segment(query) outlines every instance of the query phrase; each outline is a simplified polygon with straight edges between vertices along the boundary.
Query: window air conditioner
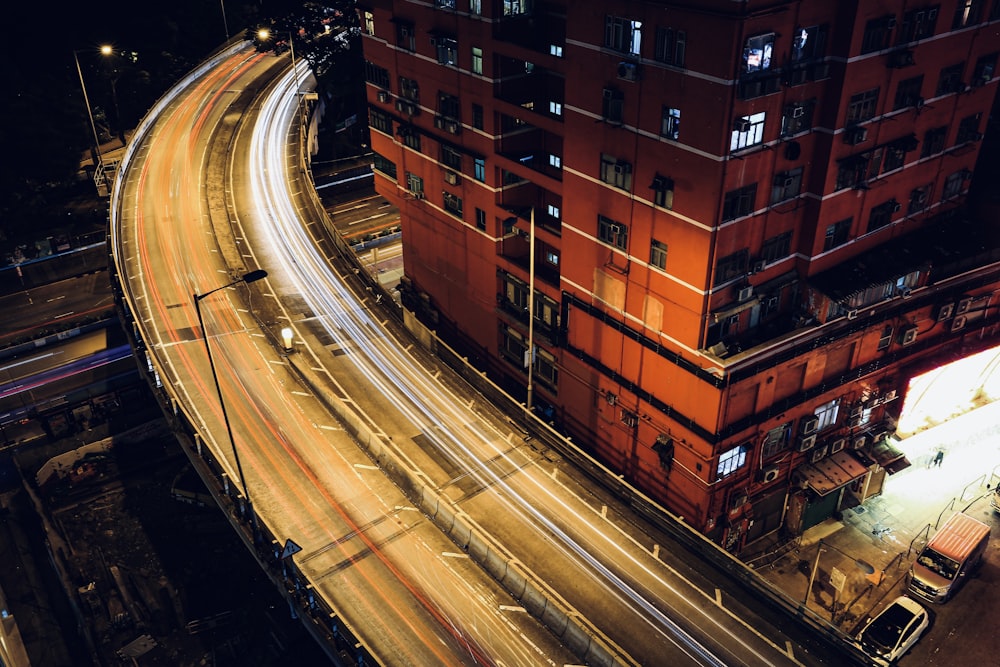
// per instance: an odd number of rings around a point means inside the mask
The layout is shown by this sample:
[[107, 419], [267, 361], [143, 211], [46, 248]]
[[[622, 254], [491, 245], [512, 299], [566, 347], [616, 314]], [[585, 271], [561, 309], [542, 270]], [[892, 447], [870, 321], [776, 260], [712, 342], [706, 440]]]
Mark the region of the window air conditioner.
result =
[[453, 120], [446, 120], [445, 123], [445, 130], [452, 134], [458, 134], [460, 129], [460, 125], [457, 121]]
[[972, 302], [972, 297], [964, 297], [960, 299], [955, 307], [954, 312], [955, 315], [959, 315], [963, 314], [967, 312], [971, 306]]
[[765, 484], [773, 482], [777, 479], [780, 473], [780, 468], [776, 465], [772, 465], [762, 469], [760, 473], [760, 481]]
[[752, 273], [758, 273], [764, 270], [766, 266], [766, 260], [762, 259], [758, 259], [753, 262], [752, 267]]
[[750, 120], [746, 118], [737, 118], [734, 122], [734, 131], [742, 133], [750, 132], [751, 125]]
[[818, 429], [819, 419], [814, 415], [808, 415], [800, 419], [800, 433], [803, 435], [808, 435], [814, 433]]
[[637, 64], [628, 62], [619, 62], [617, 69], [617, 74], [618, 78], [628, 81], [636, 81], [638, 78], [638, 68]]
[[791, 116], [796, 119], [804, 117], [804, 111], [805, 111], [804, 107], [800, 106], [793, 106]]
[[964, 329], [967, 323], [967, 316], [963, 315], [959, 315], [954, 318], [950, 328], [951, 332], [956, 332]]
[[829, 449], [830, 453], [833, 454], [841, 451], [846, 448], [847, 439], [842, 437], [838, 438], [831, 442]]
[[737, 295], [737, 299], [740, 303], [749, 299], [753, 296], [754, 290], [753, 286], [748, 285], [739, 289]]
[[856, 319], [858, 316], [858, 310], [856, 309], [849, 309], [846, 314], [847, 319], [850, 320]]
[[828, 447], [824, 445], [824, 446], [813, 449], [810, 459], [812, 463], [817, 463], [827, 455]]
[[865, 447], [867, 443], [867, 436], [863, 434], [854, 437], [852, 444], [852, 448], [856, 450], [861, 449]]
[[382, 103], [386, 103], [389, 98], [389, 93], [383, 90], [379, 90], [377, 94], [377, 98], [378, 102]]
[[940, 322], [951, 318], [954, 312], [955, 305], [952, 302], [947, 304], [941, 304], [938, 309], [936, 320]]
[[459, 178], [458, 174], [452, 171], [445, 171], [444, 175], [444, 179], [448, 184], [453, 185], [457, 185], [459, 182]]
[[918, 334], [918, 329], [915, 325], [911, 325], [902, 329], [900, 335], [900, 344], [903, 346], [907, 346], [916, 342]]
[[815, 433], [811, 435], [800, 436], [799, 441], [797, 448], [797, 452], [803, 452], [807, 451], [811, 449], [815, 446], [816, 440]]

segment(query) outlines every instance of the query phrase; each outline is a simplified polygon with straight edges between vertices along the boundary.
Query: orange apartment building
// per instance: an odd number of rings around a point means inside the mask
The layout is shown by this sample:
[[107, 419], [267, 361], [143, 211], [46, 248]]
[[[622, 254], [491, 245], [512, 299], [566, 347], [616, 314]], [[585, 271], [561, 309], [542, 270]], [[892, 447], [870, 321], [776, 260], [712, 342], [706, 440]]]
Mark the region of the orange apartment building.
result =
[[1000, 256], [990, 228], [966, 218], [963, 206], [997, 87], [995, 69], [1000, 49], [1000, 2], [972, 0], [748, 0], [626, 1], [562, 0], [370, 0], [360, 3], [377, 189], [401, 210], [406, 275], [400, 286], [405, 306], [489, 374], [617, 472], [734, 553], [782, 527], [794, 534], [880, 491], [888, 473], [907, 465], [904, 447], [892, 435], [909, 378], [937, 365], [998, 344]]

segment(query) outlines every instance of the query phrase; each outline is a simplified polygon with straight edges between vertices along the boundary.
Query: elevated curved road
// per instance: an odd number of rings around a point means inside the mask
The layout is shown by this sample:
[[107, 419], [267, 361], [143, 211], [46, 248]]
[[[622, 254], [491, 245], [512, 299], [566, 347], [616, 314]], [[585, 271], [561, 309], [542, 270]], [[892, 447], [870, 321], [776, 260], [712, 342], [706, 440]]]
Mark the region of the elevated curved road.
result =
[[[193, 431], [191, 455], [225, 479], [222, 490], [262, 561], [312, 617], [318, 637], [331, 640], [331, 658], [377, 664], [663, 664], [736, 665], [841, 664], [856, 657], [769, 608], [731, 582], [715, 582], [719, 572], [685, 557], [680, 543], [577, 474], [559, 455], [530, 439], [402, 333], [351, 272], [338, 272], [339, 263], [301, 165], [296, 93], [308, 72], [291, 73], [288, 61], [238, 45], [216, 56], [175, 88], [151, 114], [130, 146], [113, 197], [113, 248], [122, 305], [133, 319], [136, 345], [178, 422]], [[208, 336], [224, 402], [218, 400], [203, 336]], [[295, 352], [286, 353], [277, 342], [281, 328], [292, 328]], [[261, 267], [269, 273], [267, 280], [243, 285], [239, 277]], [[233, 283], [200, 301], [205, 331], [200, 330], [193, 297]], [[290, 538], [302, 551], [280, 553]], [[344, 628], [348, 628], [357, 645], [344, 645]]]

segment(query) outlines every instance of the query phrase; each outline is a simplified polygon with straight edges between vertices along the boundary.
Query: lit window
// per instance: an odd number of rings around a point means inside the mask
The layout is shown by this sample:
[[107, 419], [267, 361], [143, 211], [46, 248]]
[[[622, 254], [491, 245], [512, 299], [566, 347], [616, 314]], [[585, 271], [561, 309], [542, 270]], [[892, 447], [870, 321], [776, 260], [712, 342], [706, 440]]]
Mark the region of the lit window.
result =
[[481, 75], [483, 72], [483, 50], [478, 47], [472, 47], [472, 72]]
[[735, 151], [763, 143], [763, 132], [766, 112], [760, 112], [747, 116], [741, 116], [735, 120], [731, 136], [731, 143], [730, 150]]
[[375, 35], [374, 20], [373, 13], [369, 11], [364, 11], [364, 30], [365, 34], [371, 35]]
[[563, 47], [559, 45], [552, 44], [550, 47], [550, 55], [558, 57], [563, 57]]
[[617, 160], [612, 156], [603, 153], [601, 157], [600, 177], [602, 181], [616, 187], [627, 191], [631, 191], [632, 179], [632, 165], [622, 160]]
[[720, 479], [729, 475], [741, 468], [746, 462], [749, 447], [745, 444], [733, 448], [720, 455], [717, 471], [717, 478]]
[[485, 182], [485, 158], [474, 158], [474, 178], [478, 181]]
[[641, 34], [642, 22], [609, 15], [606, 18], [605, 37], [604, 46], [617, 51], [639, 56], [641, 47]]
[[549, 165], [557, 169], [561, 168], [561, 158], [556, 155], [550, 154], [548, 159]]
[[662, 114], [660, 135], [673, 140], [679, 140], [679, 134], [681, 113], [679, 109], [664, 106]]
[[674, 189], [674, 184], [673, 180], [656, 174], [650, 186], [654, 193], [654, 204], [660, 207], [669, 209], [673, 209]]
[[560, 208], [552, 204], [547, 204], [547, 211], [549, 216], [556, 219], [560, 219]]
[[627, 241], [628, 231], [626, 226], [619, 222], [612, 220], [601, 215], [598, 215], [598, 238], [602, 241], [623, 250], [627, 250]]
[[770, 69], [772, 62], [772, 54], [774, 42], [774, 33], [767, 33], [767, 34], [755, 36], [748, 39], [744, 50], [743, 59], [743, 63], [744, 71], [748, 73], [752, 72], [763, 71]]
[[462, 213], [463, 203], [461, 198], [448, 192], [442, 192], [443, 198], [443, 206], [446, 211], [455, 216], [461, 219], [462, 217]]
[[549, 112], [554, 115], [562, 115], [562, 103], [553, 101], [549, 101]]
[[482, 15], [482, 0], [470, 0], [470, 13], [476, 15]]

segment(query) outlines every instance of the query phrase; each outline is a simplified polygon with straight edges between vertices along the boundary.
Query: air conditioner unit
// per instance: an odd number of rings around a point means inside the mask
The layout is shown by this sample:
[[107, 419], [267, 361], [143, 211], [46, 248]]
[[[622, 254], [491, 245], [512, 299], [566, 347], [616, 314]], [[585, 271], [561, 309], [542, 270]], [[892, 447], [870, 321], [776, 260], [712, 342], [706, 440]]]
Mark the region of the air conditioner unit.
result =
[[827, 454], [829, 448], [826, 445], [813, 449], [810, 459], [812, 463], [816, 463], [823, 459]]
[[957, 303], [954, 310], [954, 315], [959, 315], [963, 314], [967, 312], [971, 306], [973, 300], [972, 297], [962, 297]]
[[847, 438], [842, 437], [834, 440], [830, 443], [829, 448], [830, 453], [833, 454], [842, 451], [846, 446], [847, 442]]
[[805, 110], [803, 106], [794, 106], [792, 109], [791, 117], [796, 119], [804, 117], [804, 112]]
[[774, 178], [774, 186], [781, 188], [789, 188], [794, 184], [795, 180], [793, 177], [783, 174], [777, 174]]
[[859, 313], [860, 312], [856, 309], [850, 309], [846, 312], [846, 316], [848, 320], [853, 320], [857, 318]]
[[800, 436], [799, 441], [797, 447], [797, 452], [803, 452], [807, 451], [811, 449], [815, 446], [816, 440], [816, 434]]
[[735, 118], [733, 129], [737, 132], [744, 133], [749, 132], [751, 127], [751, 121], [747, 118]]
[[623, 230], [622, 225], [615, 223], [613, 223], [608, 225], [609, 232], [613, 234], [620, 234]]
[[871, 434], [872, 439], [872, 443], [877, 443], [883, 440], [888, 437], [888, 431], [876, 431]]
[[759, 259], [754, 261], [751, 268], [753, 273], [757, 273], [763, 271], [766, 266], [766, 260], [762, 259]]
[[947, 304], [943, 304], [939, 306], [937, 314], [936, 321], [940, 322], [948, 319], [952, 317], [954, 310], [955, 306], [952, 302]]
[[739, 289], [737, 295], [737, 300], [740, 302], [746, 301], [752, 297], [754, 292], [754, 289], [752, 285], [748, 285]]
[[458, 134], [460, 130], [460, 125], [457, 121], [453, 120], [447, 120], [445, 123], [445, 130], [452, 134]]
[[444, 178], [445, 182], [451, 185], [458, 185], [459, 181], [459, 177], [457, 173], [449, 170], [444, 172]]
[[891, 204], [891, 212], [896, 213], [900, 211], [902, 207], [901, 205], [902, 204], [897, 201], [892, 201]]
[[854, 437], [852, 443], [852, 448], [856, 450], [861, 449], [865, 447], [867, 443], [867, 435], [861, 434]]
[[851, 428], [855, 428], [859, 426], [862, 418], [861, 415], [853, 416], [853, 415], [848, 418], [847, 425]]
[[965, 328], [967, 321], [967, 316], [964, 315], [960, 315], [955, 317], [952, 321], [950, 329], [951, 332], [957, 332]]
[[864, 127], [852, 127], [844, 131], [844, 142], [850, 145], [857, 145], [866, 141], [868, 134], [868, 129]]
[[631, 172], [631, 168], [629, 164], [620, 162], [614, 165], [614, 173], [617, 175], [622, 175], [627, 174]]
[[816, 432], [819, 425], [819, 419], [814, 415], [809, 415], [801, 418], [799, 430], [801, 435], [808, 435]]
[[771, 483], [778, 479], [780, 472], [780, 468], [776, 465], [772, 465], [762, 469], [760, 472], [760, 481], [765, 484]]
[[935, 7], [928, 10], [927, 15], [928, 21], [932, 21], [935, 20], [938, 14], [938, 8]]
[[903, 287], [900, 291], [900, 296], [905, 299], [909, 298], [912, 294], [912, 289], [909, 287]]
[[899, 341], [902, 346], [907, 346], [916, 342], [918, 334], [918, 329], [916, 325], [912, 325], [902, 329], [900, 333], [900, 337]]
[[415, 199], [421, 200], [425, 198], [425, 193], [423, 192], [411, 192], [412, 197]]
[[618, 78], [628, 81], [636, 81], [638, 78], [638, 64], [627, 62], [619, 62], [617, 69], [617, 74]]
[[377, 94], [377, 98], [378, 102], [382, 103], [386, 103], [389, 98], [389, 93], [384, 90], [380, 90]]
[[885, 392], [883, 403], [887, 403], [896, 399], [897, 397], [897, 391], [894, 389]]

